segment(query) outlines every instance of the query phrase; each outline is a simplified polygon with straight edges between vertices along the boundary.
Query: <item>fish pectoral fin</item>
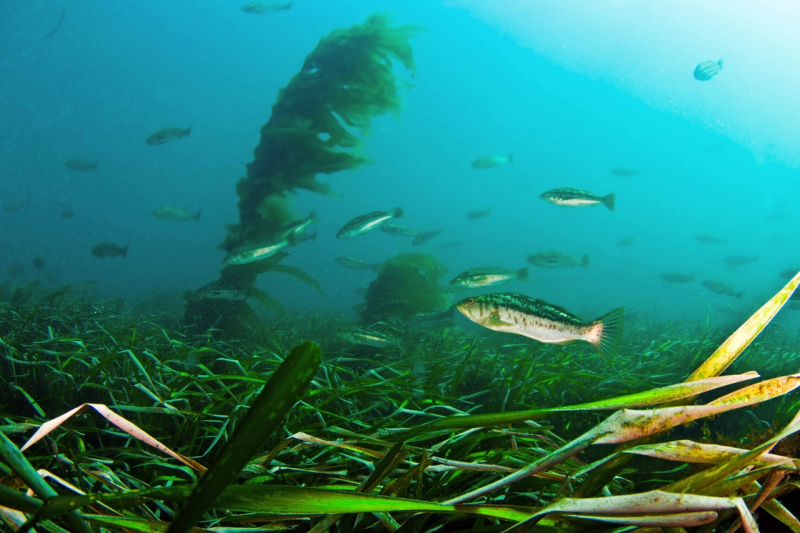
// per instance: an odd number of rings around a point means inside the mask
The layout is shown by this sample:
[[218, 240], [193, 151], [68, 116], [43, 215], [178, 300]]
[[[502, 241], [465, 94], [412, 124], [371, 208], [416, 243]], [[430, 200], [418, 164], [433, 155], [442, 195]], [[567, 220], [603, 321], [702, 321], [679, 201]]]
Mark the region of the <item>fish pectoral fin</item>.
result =
[[492, 326], [513, 326], [514, 324], [504, 321], [496, 314], [491, 314], [487, 321], [487, 325]]

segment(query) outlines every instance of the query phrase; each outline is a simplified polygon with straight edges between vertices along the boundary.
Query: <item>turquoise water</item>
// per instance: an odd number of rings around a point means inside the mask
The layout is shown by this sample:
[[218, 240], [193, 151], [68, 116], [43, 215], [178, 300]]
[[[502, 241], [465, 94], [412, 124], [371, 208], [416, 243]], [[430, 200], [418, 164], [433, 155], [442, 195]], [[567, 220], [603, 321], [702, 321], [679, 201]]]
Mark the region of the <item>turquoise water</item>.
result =
[[[789, 12], [719, 2], [641, 5], [633, 2], [578, 2], [547, 5], [529, 2], [484, 2], [296, 1], [291, 10], [252, 16], [230, 1], [171, 3], [80, 0], [73, 2], [15, 2], [6, 6], [0, 25], [0, 160], [2, 205], [26, 204], [14, 213], [0, 211], [0, 273], [23, 264], [14, 284], [39, 279], [52, 286], [92, 279], [97, 297], [131, 299], [163, 290], [176, 298], [217, 278], [225, 253], [217, 247], [238, 217], [235, 187], [252, 155], [279, 89], [287, 83], [323, 35], [362, 22], [372, 12], [392, 12], [396, 23], [420, 25], [427, 30], [412, 41], [417, 67], [414, 77], [397, 72], [414, 86], [403, 92], [404, 108], [399, 117], [380, 116], [363, 142], [373, 165], [323, 178], [339, 196], [333, 199], [301, 191], [295, 196], [298, 218], [315, 209], [321, 218], [318, 240], [293, 249], [285, 264], [301, 267], [321, 282], [326, 296], [292, 278], [267, 273], [258, 284], [292, 311], [351, 315], [361, 298], [352, 291], [374, 280], [373, 272], [344, 269], [333, 258], [347, 254], [376, 263], [408, 250], [436, 254], [450, 271], [443, 282], [474, 266], [531, 267], [531, 279], [502, 287], [562, 305], [589, 319], [619, 306], [664, 318], [705, 319], [721, 306], [744, 319], [784, 284], [780, 271], [800, 267], [796, 246], [797, 106], [791, 96], [798, 75]], [[342, 225], [359, 214], [403, 206], [402, 224], [416, 230], [445, 230], [426, 245], [411, 248], [407, 239], [375, 231], [347, 241], [333, 238]], [[601, 195], [616, 192], [616, 210], [559, 207], [541, 201], [540, 193], [558, 187], [584, 188]], [[548, 250], [592, 257], [589, 269], [538, 269], [525, 262], [528, 255]], [[203, 212], [199, 222], [168, 222], [154, 218], [150, 211], [165, 204]], [[157, 129], [192, 126], [190, 137], [161, 146], [149, 146], [143, 141]], [[101, 240], [131, 246], [126, 259], [97, 259], [89, 252]], [[691, 77], [698, 62], [725, 58], [725, 68], [708, 83]], [[483, 171], [469, 166], [480, 155], [512, 153], [515, 163]], [[742, 301], [709, 292], [700, 282], [710, 278], [746, 292]], [[81, 174], [63, 167], [65, 159], [99, 160], [98, 170]], [[673, 285], [659, 277], [668, 271], [695, 275], [693, 283]], [[723, 260], [730, 256], [758, 256], [758, 261], [732, 270]], [[707, 245], [694, 239], [700, 233], [727, 239], [727, 244]], [[618, 177], [608, 171], [615, 166], [638, 170], [638, 176]], [[465, 213], [491, 207], [491, 216], [473, 222]], [[66, 5], [63, 22], [54, 35], [42, 37], [54, 29]], [[31, 265], [37, 256], [47, 263], [41, 271]], [[616, 245], [625, 238], [636, 239], [629, 248]], [[65, 207], [75, 211], [70, 219], [60, 217]]]

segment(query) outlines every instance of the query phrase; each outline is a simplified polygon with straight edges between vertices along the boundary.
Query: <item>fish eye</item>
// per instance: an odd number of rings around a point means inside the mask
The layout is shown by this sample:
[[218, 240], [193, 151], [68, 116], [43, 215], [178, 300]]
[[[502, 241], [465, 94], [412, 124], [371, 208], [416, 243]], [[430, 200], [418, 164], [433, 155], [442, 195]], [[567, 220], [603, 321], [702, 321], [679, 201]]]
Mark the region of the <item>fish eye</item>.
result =
[[469, 305], [473, 305], [475, 303], [475, 299], [474, 298], [470, 298], [467, 300], [467, 304]]

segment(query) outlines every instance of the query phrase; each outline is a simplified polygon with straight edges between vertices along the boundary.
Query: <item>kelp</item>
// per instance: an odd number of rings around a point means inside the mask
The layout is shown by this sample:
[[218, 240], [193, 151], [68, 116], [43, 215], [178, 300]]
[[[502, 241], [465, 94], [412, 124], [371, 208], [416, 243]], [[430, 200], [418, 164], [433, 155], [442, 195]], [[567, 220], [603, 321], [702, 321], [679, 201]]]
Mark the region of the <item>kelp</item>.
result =
[[[609, 533], [626, 528], [704, 528], [720, 531], [775, 531], [779, 522], [798, 532], [800, 521], [778, 501], [797, 486], [792, 477], [800, 465], [796, 436], [800, 428], [797, 362], [785, 331], [758, 337], [799, 281], [800, 275], [727, 340], [711, 330], [654, 324], [632, 317], [617, 368], [597, 371], [598, 356], [586, 347], [525, 343], [505, 344], [498, 335], [474, 337], [453, 326], [412, 337], [404, 347], [389, 347], [369, 358], [338, 340], [339, 321], [299, 316], [272, 326], [262, 342], [225, 341], [159, 326], [128, 312], [52, 306], [0, 310], [0, 434], [0, 516], [13, 531], [25, 523], [48, 531], [77, 530], [83, 522], [112, 531], [167, 531], [182, 507], [191, 503], [205, 469], [221, 461], [234, 481], [216, 483], [216, 498], [193, 531], [321, 530], [354, 531], [587, 531]], [[615, 451], [605, 445], [644, 438], [654, 439], [618, 453], [638, 458], [620, 475], [609, 479], [598, 497], [581, 497], [576, 489], [615, 458]], [[706, 367], [724, 355], [728, 374], [687, 381], [693, 369]], [[483, 388], [467, 395], [451, 393], [466, 374], [481, 374]], [[409, 261], [436, 278], [437, 264], [421, 258]], [[312, 345], [291, 348], [310, 338], [322, 347], [322, 361]], [[765, 432], [763, 417], [773, 422]]]
[[426, 313], [446, 310], [450, 305], [450, 295], [438, 286], [439, 280], [448, 272], [435, 256], [421, 253], [402, 253], [383, 263], [378, 270], [377, 277], [369, 286], [365, 298], [365, 305], [361, 315], [362, 321], [369, 324], [394, 318], [405, 319], [419, 313]]
[[[380, 115], [400, 112], [400, 90], [404, 83], [395, 75], [394, 63], [398, 62], [413, 74], [416, 66], [408, 40], [419, 32], [419, 28], [412, 26], [391, 27], [388, 15], [371, 15], [364, 24], [337, 30], [326, 36], [306, 58], [301, 69], [279, 93], [269, 120], [261, 129], [261, 139], [254, 152], [254, 160], [247, 165], [247, 174], [237, 184], [239, 223], [228, 226], [228, 235], [220, 247], [228, 252], [281, 240], [281, 230], [297, 218], [292, 212], [292, 196], [298, 188], [330, 196], [330, 187], [316, 179], [321, 174], [328, 175], [362, 166], [369, 160], [363, 153], [363, 142], [348, 129], [355, 129], [363, 135], [369, 132], [371, 120]], [[187, 304], [186, 321], [200, 331], [214, 329], [228, 338], [243, 337], [258, 327], [258, 322], [246, 302], [231, 302], [223, 304], [194, 299]], [[250, 265], [225, 267], [214, 287], [240, 289], [254, 286], [256, 274], [272, 271], [292, 275], [322, 291], [321, 286], [306, 273], [294, 267], [278, 266], [275, 262], [261, 261]]]

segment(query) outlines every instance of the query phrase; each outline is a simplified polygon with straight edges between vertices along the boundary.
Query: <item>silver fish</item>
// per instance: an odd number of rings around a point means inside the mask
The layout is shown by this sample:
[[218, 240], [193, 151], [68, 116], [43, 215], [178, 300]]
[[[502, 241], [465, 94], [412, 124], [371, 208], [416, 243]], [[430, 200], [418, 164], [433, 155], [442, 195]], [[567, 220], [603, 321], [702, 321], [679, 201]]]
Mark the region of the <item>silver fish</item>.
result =
[[380, 231], [390, 235], [410, 237], [415, 237], [417, 234], [417, 232], [407, 227], [395, 224], [385, 223], [380, 226]]
[[589, 268], [589, 258], [588, 254], [584, 254], [580, 259], [574, 256], [556, 251], [545, 251], [529, 256], [527, 260], [535, 266], [543, 268], [569, 268], [579, 266], [585, 268]]
[[146, 140], [146, 144], [151, 145], [159, 145], [178, 140], [184, 137], [188, 137], [191, 131], [191, 127], [185, 129], [174, 127], [169, 128], [165, 128], [157, 131], [150, 135]]
[[161, 220], [178, 221], [185, 221], [190, 220], [199, 221], [201, 213], [201, 210], [194, 213], [182, 208], [170, 206], [162, 206], [152, 211], [153, 216]]
[[371, 264], [364, 260], [349, 256], [341, 256], [336, 258], [335, 257], [335, 261], [341, 265], [347, 268], [362, 270], [371, 270], [376, 271], [380, 268], [380, 264]]
[[343, 226], [337, 234], [336, 238], [352, 238], [377, 228], [392, 218], [403, 217], [403, 212], [402, 208], [397, 208], [386, 212], [373, 212], [354, 218]]
[[372, 346], [379, 347], [396, 344], [396, 338], [368, 328], [354, 326], [340, 331], [336, 335], [353, 344], [367, 345]]
[[274, 243], [241, 249], [232, 253], [225, 259], [225, 263], [229, 265], [242, 265], [266, 259], [290, 244], [285, 238], [284, 240]]
[[572, 188], [557, 188], [541, 194], [540, 198], [556, 205], [574, 207], [578, 207], [593, 206], [602, 204], [611, 211], [614, 211], [615, 205], [615, 192], [602, 197], [590, 192]]
[[495, 155], [485, 155], [480, 157], [473, 162], [471, 166], [477, 169], [485, 169], [503, 165], [513, 163], [514, 159], [512, 154], [508, 154], [507, 156]]
[[523, 281], [528, 280], [528, 268], [523, 268], [516, 271], [489, 267], [491, 268], [480, 268], [468, 270], [459, 275], [450, 282], [450, 285], [466, 288], [473, 288], [486, 287], [504, 284], [514, 280]]

